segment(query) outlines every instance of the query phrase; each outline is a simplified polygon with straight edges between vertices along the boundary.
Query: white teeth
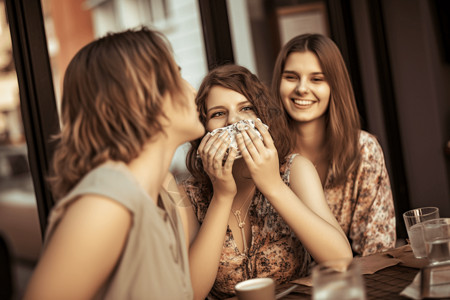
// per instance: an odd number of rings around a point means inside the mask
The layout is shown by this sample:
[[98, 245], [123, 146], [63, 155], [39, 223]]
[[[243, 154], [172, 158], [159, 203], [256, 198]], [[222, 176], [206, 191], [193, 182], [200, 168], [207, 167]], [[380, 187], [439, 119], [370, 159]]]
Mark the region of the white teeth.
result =
[[314, 101], [308, 100], [294, 100], [294, 103], [300, 105], [310, 105], [314, 103]]

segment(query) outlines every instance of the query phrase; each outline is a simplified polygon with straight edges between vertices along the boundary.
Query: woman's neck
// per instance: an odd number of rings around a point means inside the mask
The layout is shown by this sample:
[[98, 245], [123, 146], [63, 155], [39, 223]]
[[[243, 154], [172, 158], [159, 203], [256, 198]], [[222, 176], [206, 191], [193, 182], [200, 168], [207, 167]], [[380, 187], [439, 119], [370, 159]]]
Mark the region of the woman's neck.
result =
[[144, 190], [149, 194], [156, 204], [160, 190], [169, 170], [172, 159], [176, 149], [176, 145], [170, 145], [160, 140], [147, 143], [139, 156], [128, 164], [128, 167], [130, 171]]
[[314, 164], [318, 163], [326, 158], [326, 127], [324, 118], [320, 118], [312, 122], [297, 122], [293, 127], [293, 131], [296, 136], [296, 142], [295, 149], [294, 153], [298, 153], [304, 156], [310, 160]]
[[235, 160], [233, 167], [233, 176], [235, 180], [237, 188], [237, 194], [234, 201], [239, 203], [234, 203], [234, 205], [240, 205], [243, 199], [243, 194], [248, 195], [250, 190], [254, 188], [254, 183], [250, 173], [246, 164], [243, 158], [238, 158], [240, 159]]

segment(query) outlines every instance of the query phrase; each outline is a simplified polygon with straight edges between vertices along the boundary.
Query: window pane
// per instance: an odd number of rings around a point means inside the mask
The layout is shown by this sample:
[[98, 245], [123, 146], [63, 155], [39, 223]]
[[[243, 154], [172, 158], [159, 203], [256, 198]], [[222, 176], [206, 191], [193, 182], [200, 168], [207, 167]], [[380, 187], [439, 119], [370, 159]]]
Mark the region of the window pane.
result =
[[[207, 66], [199, 8], [197, 0], [81, 0], [62, 1], [58, 0], [42, 0], [48, 46], [54, 79], [54, 83], [58, 106], [61, 93], [61, 84], [64, 71], [73, 55], [83, 46], [94, 39], [104, 35], [109, 32], [119, 31], [144, 25], [158, 30], [165, 34], [172, 46], [175, 58], [182, 71], [182, 75], [193, 87], [198, 88], [207, 71]], [[185, 156], [188, 146], [184, 145], [177, 150], [170, 170], [177, 176], [185, 176], [187, 171], [185, 165]]]

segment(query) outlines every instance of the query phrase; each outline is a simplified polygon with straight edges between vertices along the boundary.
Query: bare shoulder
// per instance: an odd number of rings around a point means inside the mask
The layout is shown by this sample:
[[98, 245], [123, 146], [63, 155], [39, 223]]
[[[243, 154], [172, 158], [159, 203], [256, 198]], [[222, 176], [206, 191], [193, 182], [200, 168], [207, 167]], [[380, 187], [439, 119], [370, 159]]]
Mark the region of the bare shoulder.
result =
[[124, 213], [129, 214], [129, 210], [124, 206], [120, 203], [114, 200], [102, 195], [96, 194], [87, 194], [80, 197], [69, 206], [68, 211], [80, 211], [90, 214], [90, 211], [94, 210], [100, 210], [98, 209], [105, 210], [103, 214], [107, 214], [107, 212], [111, 212]]
[[[68, 295], [78, 299], [86, 299], [91, 298], [106, 279], [115, 265], [126, 242], [128, 233], [131, 227], [132, 219], [131, 213], [119, 203], [111, 199], [102, 196], [88, 194], [75, 199], [68, 207], [63, 217], [60, 221], [49, 239], [28, 287], [26, 299], [61, 299]], [[52, 286], [48, 286], [47, 282], [52, 282]]]
[[74, 201], [68, 208], [59, 226], [64, 231], [76, 231], [78, 232], [83, 229], [87, 230], [86, 235], [101, 235], [108, 231], [112, 231], [117, 230], [122, 227], [128, 228], [131, 224], [132, 213], [127, 208], [118, 202], [104, 196], [93, 194], [87, 194]]
[[291, 166], [290, 171], [290, 183], [293, 188], [299, 184], [316, 185], [320, 183], [320, 179], [316, 169], [310, 160], [303, 156], [297, 155], [294, 159]]
[[291, 173], [304, 172], [309, 172], [315, 170], [315, 168], [311, 161], [305, 157], [301, 155], [296, 155], [294, 159], [293, 160], [291, 167]]

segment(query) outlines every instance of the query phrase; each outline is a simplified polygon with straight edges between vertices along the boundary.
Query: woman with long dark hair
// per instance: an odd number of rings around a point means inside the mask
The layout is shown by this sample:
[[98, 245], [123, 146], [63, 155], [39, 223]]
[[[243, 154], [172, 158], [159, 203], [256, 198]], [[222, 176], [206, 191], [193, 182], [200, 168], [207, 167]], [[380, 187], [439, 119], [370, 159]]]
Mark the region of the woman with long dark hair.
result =
[[360, 128], [360, 121], [349, 76], [339, 49], [331, 39], [319, 34], [304, 34], [293, 38], [281, 49], [274, 68], [272, 84], [272, 93], [277, 104], [284, 112], [294, 143], [292, 153], [298, 153], [309, 159], [315, 166], [319, 174], [328, 204], [352, 245], [353, 253], [360, 255], [366, 255], [395, 247], [396, 238], [395, 215], [391, 189], [382, 149], [374, 136]]

